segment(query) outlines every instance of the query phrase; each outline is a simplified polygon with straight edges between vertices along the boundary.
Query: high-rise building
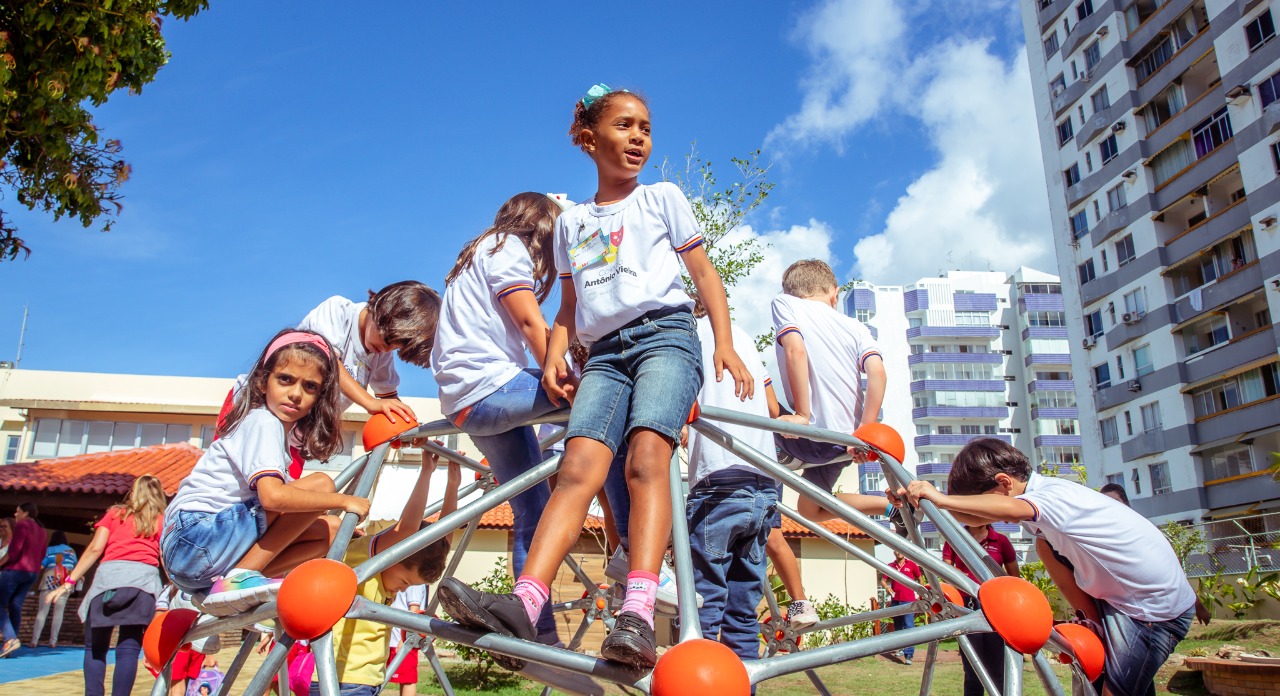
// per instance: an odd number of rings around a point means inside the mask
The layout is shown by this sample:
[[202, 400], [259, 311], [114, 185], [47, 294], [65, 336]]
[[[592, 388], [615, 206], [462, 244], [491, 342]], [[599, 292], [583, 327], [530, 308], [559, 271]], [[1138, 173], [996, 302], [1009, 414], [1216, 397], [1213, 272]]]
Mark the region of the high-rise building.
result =
[[1274, 4], [1268, 0], [1023, 0], [1022, 11], [1065, 307], [1089, 482], [1123, 484], [1137, 510], [1156, 521], [1222, 518], [1280, 507], [1280, 486], [1266, 472], [1273, 452], [1280, 451], [1280, 334], [1272, 322], [1280, 307], [1280, 53]]
[[[974, 438], [995, 437], [1020, 448], [1037, 469], [1067, 476], [1080, 461], [1080, 439], [1059, 277], [1023, 267], [1014, 273], [953, 271], [906, 286], [880, 286], [858, 281], [845, 298], [845, 312], [867, 324], [877, 338], [888, 374], [889, 388], [881, 420], [896, 428], [908, 442], [905, 466], [944, 489], [952, 461], [961, 448]], [[860, 464], [860, 489], [875, 493], [883, 480], [878, 463]], [[997, 524], [996, 528], [1023, 545], [1028, 543], [1015, 525]], [[935, 549], [941, 541], [931, 523], [923, 524], [927, 544]]]

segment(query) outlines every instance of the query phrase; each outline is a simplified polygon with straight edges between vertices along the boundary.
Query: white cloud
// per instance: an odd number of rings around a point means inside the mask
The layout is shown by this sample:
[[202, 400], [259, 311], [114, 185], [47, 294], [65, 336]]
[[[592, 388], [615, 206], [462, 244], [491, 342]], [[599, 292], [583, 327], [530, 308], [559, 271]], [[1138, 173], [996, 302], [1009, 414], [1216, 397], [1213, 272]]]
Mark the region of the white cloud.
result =
[[754, 337], [772, 330], [772, 318], [769, 308], [774, 297], [781, 292], [781, 278], [786, 267], [798, 259], [815, 258], [834, 263], [831, 247], [833, 233], [827, 225], [817, 220], [810, 220], [807, 225], [794, 225], [787, 229], [758, 232], [749, 225], [741, 225], [724, 236], [722, 244], [733, 244], [755, 238], [768, 247], [762, 250], [763, 260], [752, 270], [751, 274], [729, 290], [735, 324]]
[[[801, 82], [805, 93], [798, 111], [772, 130], [765, 143], [781, 150], [824, 142], [839, 144], [871, 119], [888, 115], [915, 119], [922, 125], [938, 158], [931, 168], [906, 187], [878, 232], [862, 238], [854, 247], [854, 276], [882, 284], [906, 283], [950, 269], [1011, 271], [1021, 264], [1055, 271], [1047, 198], [1025, 49], [1009, 60], [995, 53], [988, 38], [972, 38], [975, 27], [1008, 29], [1008, 16], [1017, 9], [1011, 3], [982, 0], [946, 5], [830, 0], [801, 21], [797, 37], [815, 56], [811, 74]], [[929, 13], [941, 13], [940, 26], [920, 27]]]

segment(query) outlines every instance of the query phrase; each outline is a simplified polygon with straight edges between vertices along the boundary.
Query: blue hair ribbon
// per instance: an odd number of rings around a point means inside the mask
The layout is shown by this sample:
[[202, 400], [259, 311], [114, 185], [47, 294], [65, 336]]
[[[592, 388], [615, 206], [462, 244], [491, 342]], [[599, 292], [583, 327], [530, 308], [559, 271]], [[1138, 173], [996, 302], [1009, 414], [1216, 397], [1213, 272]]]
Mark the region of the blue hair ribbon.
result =
[[[608, 94], [614, 91], [607, 85], [603, 83], [598, 83], [590, 88], [581, 100], [584, 108], [590, 108], [595, 101]], [[625, 89], [616, 91], [625, 92], [629, 91]]]

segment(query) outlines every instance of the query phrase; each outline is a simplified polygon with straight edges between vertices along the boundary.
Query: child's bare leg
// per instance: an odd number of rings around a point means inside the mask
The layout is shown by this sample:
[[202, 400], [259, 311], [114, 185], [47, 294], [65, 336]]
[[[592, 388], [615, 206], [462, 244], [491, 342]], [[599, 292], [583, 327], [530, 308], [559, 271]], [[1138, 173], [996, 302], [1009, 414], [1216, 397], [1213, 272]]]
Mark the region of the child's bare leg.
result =
[[807, 596], [804, 591], [801, 574], [796, 557], [783, 535], [781, 529], [772, 529], [768, 538], [766, 549], [767, 554], [772, 563], [788, 594], [792, 600], [806, 600]]
[[531, 544], [522, 575], [536, 578], [547, 586], [553, 582], [557, 569], [580, 535], [591, 502], [603, 485], [613, 454], [606, 444], [584, 437], [575, 437], [568, 441], [556, 485], [545, 509], [554, 513], [542, 516]]
[[311, 525], [288, 546], [279, 552], [266, 566], [262, 572], [266, 576], [276, 577], [281, 576], [306, 561], [323, 557], [331, 546], [341, 523], [341, 517], [326, 515], [314, 520]]
[[[320, 516], [320, 513], [269, 513], [267, 515], [267, 531], [250, 549], [236, 566], [241, 569], [263, 571], [275, 558], [307, 532]], [[314, 473], [286, 485], [312, 491], [331, 493], [336, 492], [333, 480], [324, 474]]]
[[671, 528], [670, 465], [673, 443], [665, 437], [653, 430], [638, 428], [631, 435], [626, 466], [627, 481], [631, 499], [629, 546], [630, 570], [658, 573], [667, 546]]

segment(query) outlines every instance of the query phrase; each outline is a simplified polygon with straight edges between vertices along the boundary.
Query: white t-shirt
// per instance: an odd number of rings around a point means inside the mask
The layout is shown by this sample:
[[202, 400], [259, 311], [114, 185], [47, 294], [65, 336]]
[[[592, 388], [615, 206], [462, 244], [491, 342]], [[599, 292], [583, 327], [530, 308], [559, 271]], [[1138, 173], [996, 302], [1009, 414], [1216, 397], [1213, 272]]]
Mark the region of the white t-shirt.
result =
[[[361, 311], [368, 305], [364, 302], [357, 303], [339, 296], [333, 296], [323, 302], [304, 317], [296, 328], [315, 332], [325, 337], [337, 352], [337, 356], [353, 379], [363, 387], [372, 386], [375, 395], [383, 396], [395, 393], [398, 387], [399, 379], [394, 363], [394, 352], [369, 355], [360, 336], [359, 317]], [[339, 394], [340, 409], [345, 411], [353, 402], [344, 395]]]
[[445, 290], [431, 360], [432, 369], [438, 386], [441, 409], [444, 414], [453, 414], [482, 400], [515, 376], [528, 364], [523, 335], [501, 304], [501, 299], [513, 293], [534, 290], [533, 261], [520, 238], [508, 234], [500, 250], [492, 254], [498, 235], [491, 235], [477, 245], [470, 265]]
[[[419, 609], [425, 611], [427, 604], [427, 585], [413, 585], [402, 591], [397, 593], [390, 606], [394, 609], [409, 611], [411, 605], [417, 605]], [[390, 639], [390, 647], [397, 648], [403, 640], [404, 629], [392, 628]]]
[[577, 295], [576, 328], [578, 339], [586, 346], [651, 311], [676, 306], [693, 307], [681, 278], [681, 265], [678, 255], [702, 245], [703, 238], [688, 201], [678, 187], [668, 181], [655, 184], [639, 186], [623, 200], [606, 206], [599, 206], [590, 201], [574, 206], [558, 218], [555, 234], [555, 264], [560, 279], [572, 278]]
[[[732, 326], [733, 347], [752, 377], [756, 386], [753, 398], [743, 402], [734, 394], [735, 384], [728, 373], [722, 382], [715, 380], [713, 356], [716, 347], [710, 319], [702, 316], [696, 324], [702, 348], [702, 357], [705, 377], [697, 399], [700, 406], [716, 407], [768, 418], [769, 414], [765, 388], [771, 382], [754, 342], [746, 332], [736, 326]], [[740, 469], [746, 472], [767, 475], [765, 472], [690, 429], [689, 440], [689, 476], [691, 488], [712, 473], [730, 469]], [[761, 429], [717, 422], [718, 427], [770, 459], [776, 461], [776, 451], [772, 432]]]
[[1031, 534], [1045, 539], [1074, 565], [1074, 577], [1081, 590], [1132, 618], [1145, 621], [1166, 621], [1180, 616], [1193, 606], [1196, 598], [1169, 542], [1154, 525], [1129, 507], [1085, 486], [1073, 482], [1032, 473], [1020, 498], [1031, 504], [1035, 510], [1034, 519], [1020, 523]]
[[[812, 425], [842, 433], [852, 433], [861, 421], [863, 406], [862, 376], [866, 358], [880, 355], [878, 346], [865, 325], [856, 319], [843, 314], [823, 302], [782, 294], [773, 299], [772, 310], [775, 334], [778, 339], [791, 332], [797, 333], [803, 338], [809, 365], [809, 395]], [[795, 401], [787, 373], [785, 351], [779, 339], [776, 350], [781, 380], [788, 402], [794, 406]]]
[[256, 484], [262, 477], [273, 476], [289, 482], [288, 468], [290, 460], [283, 423], [264, 406], [251, 410], [231, 433], [214, 441], [198, 461], [189, 476], [184, 479], [168, 508], [170, 519], [177, 519], [171, 514], [178, 511], [219, 512], [235, 504], [256, 500]]

